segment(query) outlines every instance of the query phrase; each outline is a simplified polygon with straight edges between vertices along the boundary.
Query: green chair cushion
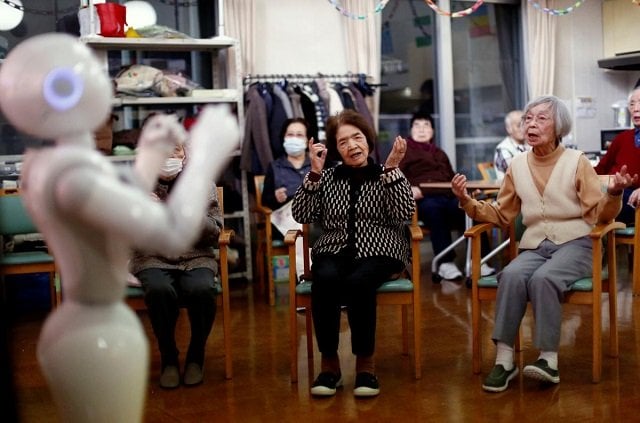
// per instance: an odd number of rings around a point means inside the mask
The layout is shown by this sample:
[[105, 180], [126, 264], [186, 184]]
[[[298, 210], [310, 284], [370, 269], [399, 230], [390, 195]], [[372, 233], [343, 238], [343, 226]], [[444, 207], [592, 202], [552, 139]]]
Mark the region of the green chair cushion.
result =
[[[378, 288], [377, 292], [381, 293], [390, 292], [413, 292], [413, 286], [412, 282], [408, 279], [404, 278], [399, 278], [401, 279], [392, 280], [384, 283]], [[312, 281], [303, 281], [296, 286], [296, 294], [301, 295], [310, 295], [311, 291]]]
[[631, 237], [635, 235], [635, 227], [626, 227], [622, 229], [617, 229], [615, 230], [615, 234], [621, 236], [626, 236]]
[[50, 263], [54, 262], [53, 256], [41, 251], [34, 251], [32, 252], [25, 252], [7, 253], [0, 257], [0, 265], [22, 265], [27, 264]]
[[[591, 291], [593, 287], [592, 279], [591, 277], [587, 277], [581, 279], [577, 281], [571, 286], [570, 291], [576, 291], [587, 292]], [[497, 288], [497, 280], [494, 274], [491, 276], [483, 277], [478, 280], [478, 286], [482, 288]], [[602, 279], [608, 279], [608, 273], [605, 269], [602, 273]]]

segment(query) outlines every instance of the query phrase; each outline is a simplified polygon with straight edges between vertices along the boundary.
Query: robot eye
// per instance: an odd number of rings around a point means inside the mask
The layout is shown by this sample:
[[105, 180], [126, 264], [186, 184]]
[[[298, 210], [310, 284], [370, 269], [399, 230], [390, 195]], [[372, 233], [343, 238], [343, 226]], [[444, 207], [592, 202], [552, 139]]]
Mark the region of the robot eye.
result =
[[43, 95], [45, 100], [51, 107], [57, 111], [62, 112], [66, 111], [76, 106], [83, 94], [84, 84], [81, 78], [72, 68], [66, 67], [52, 69], [46, 76], [43, 85]]

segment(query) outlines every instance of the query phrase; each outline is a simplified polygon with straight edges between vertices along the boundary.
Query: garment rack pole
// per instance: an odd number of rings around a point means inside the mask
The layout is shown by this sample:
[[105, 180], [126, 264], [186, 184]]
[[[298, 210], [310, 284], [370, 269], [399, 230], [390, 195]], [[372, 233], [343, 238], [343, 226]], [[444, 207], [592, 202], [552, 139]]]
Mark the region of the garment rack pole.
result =
[[[319, 74], [256, 74], [254, 75], [250, 74], [243, 76], [243, 82], [245, 85], [256, 82], [277, 82], [282, 80], [286, 80], [290, 82], [309, 82], [318, 79], [324, 79], [330, 82], [347, 82], [356, 81], [363, 78], [366, 79], [370, 77], [362, 73], [327, 74], [317, 73]], [[379, 86], [382, 84], [368, 84], [371, 86]]]

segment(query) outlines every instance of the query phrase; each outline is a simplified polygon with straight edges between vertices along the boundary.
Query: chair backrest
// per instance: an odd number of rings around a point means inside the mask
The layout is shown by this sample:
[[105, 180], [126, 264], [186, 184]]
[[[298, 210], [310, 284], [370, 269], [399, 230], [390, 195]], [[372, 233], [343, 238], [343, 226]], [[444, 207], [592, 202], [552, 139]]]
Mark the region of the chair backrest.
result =
[[0, 195], [0, 235], [14, 235], [21, 234], [38, 233], [39, 231], [30, 217], [23, 203], [21, 196], [17, 194], [10, 194], [8, 195]]
[[219, 208], [221, 213], [223, 217], [223, 227], [224, 225], [224, 198], [223, 191], [224, 193], [223, 187], [217, 186], [217, 192]]
[[483, 180], [488, 181], [493, 181], [497, 179], [497, 175], [494, 166], [493, 162], [481, 162], [477, 163], [477, 167], [481, 174]]

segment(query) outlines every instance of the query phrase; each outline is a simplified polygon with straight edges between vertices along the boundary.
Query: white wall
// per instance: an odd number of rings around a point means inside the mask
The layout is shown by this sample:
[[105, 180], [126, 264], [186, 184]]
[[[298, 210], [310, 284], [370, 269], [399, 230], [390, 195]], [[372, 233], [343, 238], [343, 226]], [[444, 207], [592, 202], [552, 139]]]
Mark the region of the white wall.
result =
[[355, 69], [347, 69], [345, 55], [343, 23], [347, 18], [342, 15], [326, 1], [310, 0], [256, 0], [256, 48], [255, 73], [260, 74], [298, 73], [303, 74], [357, 72]]
[[[603, 58], [602, 2], [597, 1], [584, 2], [569, 15], [553, 17], [558, 20], [558, 38], [555, 94], [569, 103], [574, 112], [573, 142], [583, 151], [596, 151], [600, 149], [600, 130], [613, 127], [613, 113], [611, 107], [613, 103], [626, 97], [640, 75], [640, 72], [612, 71], [598, 68], [597, 60]], [[346, 67], [343, 24], [346, 19], [326, 1], [314, 0], [256, 0], [258, 18], [256, 28], [257, 38], [256, 73], [262, 74], [277, 73], [343, 73], [349, 71]], [[577, 116], [576, 101], [579, 96], [592, 98], [596, 116], [590, 118]]]
[[[573, 141], [582, 151], [600, 151], [600, 130], [613, 127], [613, 112], [610, 105], [619, 100], [626, 100], [628, 93], [640, 75], [640, 72], [614, 71], [599, 68], [596, 61], [603, 58], [602, 2], [583, 2], [581, 6], [568, 15], [558, 17], [558, 40], [556, 60], [556, 77], [555, 94], [569, 103], [574, 113]], [[594, 118], [579, 117], [577, 111], [577, 97], [590, 97], [596, 110]]]

